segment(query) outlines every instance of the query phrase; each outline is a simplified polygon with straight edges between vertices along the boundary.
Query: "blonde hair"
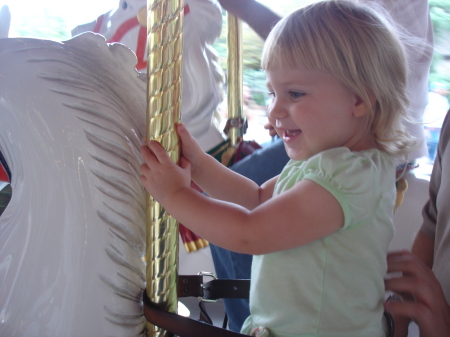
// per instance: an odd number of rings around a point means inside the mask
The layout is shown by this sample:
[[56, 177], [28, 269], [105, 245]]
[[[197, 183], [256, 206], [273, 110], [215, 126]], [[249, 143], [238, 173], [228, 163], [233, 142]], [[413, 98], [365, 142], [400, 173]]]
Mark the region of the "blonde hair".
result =
[[330, 0], [319, 2], [297, 10], [280, 21], [271, 32], [264, 46], [262, 58], [262, 69], [267, 70], [279, 67], [295, 67], [300, 65], [307, 68], [326, 71], [332, 74], [372, 108], [366, 118], [366, 130], [372, 133], [379, 149], [396, 156], [405, 156], [414, 148], [415, 140], [404, 128], [401, 123], [401, 117], [408, 118], [406, 113], [409, 102], [406, 95], [407, 61], [403, 47], [395, 29], [387, 20], [370, 7], [347, 0]]

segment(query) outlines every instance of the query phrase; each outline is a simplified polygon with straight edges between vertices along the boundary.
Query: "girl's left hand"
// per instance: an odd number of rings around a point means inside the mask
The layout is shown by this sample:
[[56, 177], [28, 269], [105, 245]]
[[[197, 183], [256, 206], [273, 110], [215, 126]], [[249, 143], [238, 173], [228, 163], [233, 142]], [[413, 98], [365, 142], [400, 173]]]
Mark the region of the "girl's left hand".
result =
[[142, 145], [140, 149], [144, 162], [140, 167], [141, 176], [140, 178], [141, 182], [146, 189], [163, 207], [169, 199], [180, 190], [186, 187], [189, 189], [191, 181], [191, 164], [182, 156], [180, 166], [173, 162], [159, 142], [155, 141], [151, 141], [146, 145]]

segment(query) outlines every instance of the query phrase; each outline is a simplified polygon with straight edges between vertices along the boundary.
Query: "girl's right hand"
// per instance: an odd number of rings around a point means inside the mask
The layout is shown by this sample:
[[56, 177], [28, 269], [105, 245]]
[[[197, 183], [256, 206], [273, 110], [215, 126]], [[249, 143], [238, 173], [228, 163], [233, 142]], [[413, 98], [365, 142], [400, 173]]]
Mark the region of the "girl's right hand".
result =
[[177, 124], [176, 129], [181, 141], [181, 155], [191, 163], [191, 168], [193, 172], [199, 167], [202, 156], [206, 155], [197, 142], [192, 136], [183, 124]]

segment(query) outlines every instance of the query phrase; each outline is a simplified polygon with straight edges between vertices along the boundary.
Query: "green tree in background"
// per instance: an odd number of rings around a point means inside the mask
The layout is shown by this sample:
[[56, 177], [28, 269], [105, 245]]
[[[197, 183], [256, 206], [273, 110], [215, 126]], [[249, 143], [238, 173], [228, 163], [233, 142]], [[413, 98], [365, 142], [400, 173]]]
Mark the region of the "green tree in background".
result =
[[435, 39], [435, 50], [429, 78], [431, 82], [437, 82], [446, 83], [450, 88], [450, 46], [449, 42], [450, 36], [450, 0], [429, 0], [431, 21], [432, 20]]
[[437, 42], [441, 42], [442, 39], [449, 34], [450, 30], [450, 1], [446, 0], [429, 0], [430, 14], [433, 24], [434, 31]]
[[[450, 39], [450, 0], [429, 0], [430, 12], [435, 38], [435, 51], [430, 72], [430, 82], [434, 81], [447, 83], [450, 88], [450, 43], [448, 42]], [[243, 23], [243, 64], [244, 80], [249, 86], [258, 104], [263, 105], [267, 96], [261, 94], [267, 91], [265, 87], [265, 77], [260, 70], [260, 59], [263, 45], [263, 41], [250, 27]], [[298, 0], [289, 2], [281, 2], [277, 4], [278, 8], [273, 8], [280, 16], [284, 16], [297, 8], [315, 1], [313, 0]], [[223, 16], [223, 28], [221, 38], [216, 42], [215, 46], [222, 60], [221, 64], [225, 71], [227, 67], [226, 62], [226, 14], [224, 11]]]
[[[243, 73], [244, 81], [251, 89], [253, 97], [257, 104], [265, 106], [265, 102], [268, 97], [265, 81], [265, 75], [260, 69], [261, 55], [264, 42], [245, 22], [242, 26], [243, 54]], [[222, 13], [223, 19], [222, 34], [214, 46], [218, 53], [221, 59], [221, 66], [226, 72], [227, 66], [226, 62], [227, 54], [227, 44], [226, 40], [227, 30], [227, 25], [226, 12]], [[274, 11], [281, 16], [284, 16], [299, 7], [315, 1], [312, 0], [298, 0], [296, 1], [279, 3], [277, 8], [273, 8]]]

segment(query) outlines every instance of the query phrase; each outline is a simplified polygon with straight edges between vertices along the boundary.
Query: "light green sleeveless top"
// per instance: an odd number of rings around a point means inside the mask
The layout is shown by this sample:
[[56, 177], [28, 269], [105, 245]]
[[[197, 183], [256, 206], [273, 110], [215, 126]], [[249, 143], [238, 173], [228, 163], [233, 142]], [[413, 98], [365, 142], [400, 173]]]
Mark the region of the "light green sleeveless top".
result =
[[300, 181], [306, 179], [313, 181], [325, 188], [338, 200], [344, 212], [345, 222], [343, 228], [328, 236], [303, 246], [283, 251], [262, 255], [254, 256], [251, 277], [250, 306], [251, 315], [244, 324], [242, 333], [249, 334], [256, 328], [261, 327], [262, 336], [291, 337], [295, 336], [378, 337], [384, 336], [383, 317], [384, 278], [386, 273], [386, 256], [389, 243], [393, 236], [393, 214], [395, 198], [395, 167], [391, 157], [377, 149], [353, 153], [347, 148], [337, 148], [325, 151], [302, 162], [290, 160], [282, 172], [274, 189], [274, 196], [286, 191]]

